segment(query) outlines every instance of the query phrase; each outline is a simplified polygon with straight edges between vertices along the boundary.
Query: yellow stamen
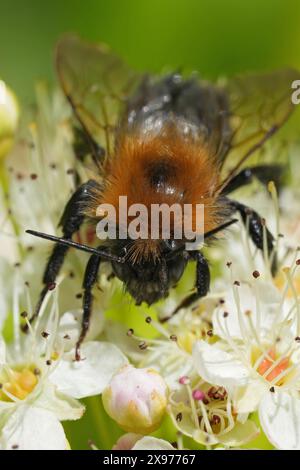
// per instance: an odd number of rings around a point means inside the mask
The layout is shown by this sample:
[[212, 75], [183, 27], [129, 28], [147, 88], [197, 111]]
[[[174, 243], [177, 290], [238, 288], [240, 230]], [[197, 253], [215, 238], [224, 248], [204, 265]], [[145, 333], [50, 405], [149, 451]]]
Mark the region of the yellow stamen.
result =
[[38, 380], [36, 376], [33, 371], [28, 368], [25, 368], [19, 371], [13, 369], [9, 375], [5, 374], [5, 376], [1, 377], [0, 380], [2, 387], [0, 391], [0, 400], [5, 401], [11, 401], [11, 399], [7, 396], [6, 391], [11, 395], [15, 397], [20, 400], [24, 400], [33, 390], [37, 384]]

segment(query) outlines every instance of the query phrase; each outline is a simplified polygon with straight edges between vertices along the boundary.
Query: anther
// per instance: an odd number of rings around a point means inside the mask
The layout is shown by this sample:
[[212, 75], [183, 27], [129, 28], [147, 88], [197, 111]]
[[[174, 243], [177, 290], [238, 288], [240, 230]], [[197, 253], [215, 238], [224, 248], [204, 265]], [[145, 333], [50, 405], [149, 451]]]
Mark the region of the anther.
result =
[[194, 390], [192, 393], [193, 398], [198, 401], [203, 401], [205, 398], [205, 393], [203, 391], [199, 390]]
[[131, 337], [134, 333], [134, 331], [131, 327], [127, 332], [127, 336]]
[[176, 342], [177, 340], [177, 336], [174, 334], [173, 333], [170, 337], [170, 340]]
[[46, 363], [47, 366], [49, 366], [53, 363], [52, 362], [51, 360], [47, 360]]
[[147, 324], [151, 323], [152, 319], [149, 315], [148, 317], [146, 317], [145, 321], [147, 322], [145, 323], [149, 323]]
[[254, 270], [252, 274], [255, 279], [259, 277], [260, 275], [259, 271], [258, 270]]
[[273, 393], [275, 392], [275, 389], [273, 385], [270, 389], [270, 392]]
[[213, 399], [216, 392], [216, 388], [215, 387], [211, 387], [208, 391], [207, 393], [208, 397], [212, 399], [212, 397]]
[[37, 174], [33, 173], [30, 175], [31, 180], [36, 180], [38, 176]]
[[48, 290], [51, 291], [55, 289], [56, 285], [56, 283], [54, 282], [50, 283], [47, 285]]
[[186, 385], [190, 383], [190, 380], [188, 376], [183, 376], [179, 378], [179, 383], [182, 385]]
[[144, 341], [143, 341], [139, 343], [139, 349], [144, 350], [146, 350], [148, 346], [146, 342]]
[[181, 422], [182, 420], [182, 413], [181, 412], [176, 415], [176, 420], [177, 422]]
[[24, 311], [19, 315], [23, 318], [27, 318], [28, 317], [28, 313], [25, 311]]
[[216, 425], [220, 423], [220, 421], [221, 421], [219, 416], [217, 415], [213, 415], [211, 421], [209, 422], [213, 425]]
[[235, 282], [234, 280], [234, 285], [239, 286], [240, 286], [240, 282], [236, 280]]
[[223, 312], [223, 317], [226, 318], [228, 317], [229, 313], [226, 311]]
[[213, 335], [213, 331], [211, 330], [209, 330], [206, 332], [207, 336], [212, 337]]
[[42, 337], [46, 339], [46, 337], [47, 339], [49, 335], [50, 334], [45, 331], [44, 330], [41, 334]]

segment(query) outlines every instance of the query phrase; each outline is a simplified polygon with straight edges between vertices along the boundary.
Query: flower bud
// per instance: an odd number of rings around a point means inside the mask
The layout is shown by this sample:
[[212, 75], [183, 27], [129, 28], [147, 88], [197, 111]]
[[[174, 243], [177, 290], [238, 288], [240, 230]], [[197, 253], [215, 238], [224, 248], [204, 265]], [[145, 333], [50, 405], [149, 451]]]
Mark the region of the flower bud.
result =
[[17, 126], [19, 114], [19, 109], [17, 101], [15, 96], [11, 90], [7, 86], [0, 78], [0, 159], [4, 157], [10, 150], [12, 146], [15, 132]]
[[122, 435], [117, 441], [113, 447], [112, 450], [131, 450], [138, 440], [140, 440], [143, 436], [139, 434], [132, 433], [128, 433], [123, 435]]
[[167, 387], [161, 376], [153, 369], [147, 368], [141, 369], [135, 368], [130, 365], [125, 365], [121, 370], [114, 375], [109, 385], [103, 392], [102, 397], [105, 410], [125, 431], [143, 434], [147, 434], [156, 430], [159, 426], [165, 412], [167, 403]]

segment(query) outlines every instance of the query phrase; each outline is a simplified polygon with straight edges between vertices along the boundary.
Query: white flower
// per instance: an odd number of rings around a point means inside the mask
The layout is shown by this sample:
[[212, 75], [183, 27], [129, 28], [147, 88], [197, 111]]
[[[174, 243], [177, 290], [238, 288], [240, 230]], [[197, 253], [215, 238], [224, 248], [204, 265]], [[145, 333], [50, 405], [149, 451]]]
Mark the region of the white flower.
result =
[[[77, 399], [101, 393], [107, 385], [115, 371], [128, 362], [125, 356], [113, 344], [90, 341], [83, 343], [81, 353], [84, 360], [79, 362], [74, 360], [75, 351], [73, 346], [77, 336], [71, 333], [74, 328], [74, 322], [69, 313], [59, 322], [56, 293], [52, 293], [52, 306], [48, 310], [44, 304], [42, 315], [36, 324], [25, 337], [20, 337], [19, 328], [15, 330], [15, 341], [7, 346], [1, 337], [0, 344], [0, 448], [9, 449], [17, 447], [21, 449], [64, 449], [69, 447], [60, 421], [80, 419], [85, 409]], [[66, 323], [70, 320], [70, 334]]]
[[105, 410], [125, 431], [143, 434], [152, 432], [158, 428], [166, 410], [167, 398], [167, 388], [165, 383], [161, 376], [153, 369], [137, 369], [130, 365], [126, 365], [112, 377], [109, 384], [102, 394], [102, 398]]
[[181, 388], [170, 393], [168, 409], [173, 422], [177, 429], [183, 434], [194, 439], [197, 442], [205, 446], [209, 447], [221, 444], [227, 447], [237, 447], [245, 444], [255, 438], [260, 432], [253, 421], [249, 420], [247, 414], [236, 414], [231, 398], [223, 386], [217, 387], [210, 384], [195, 375], [193, 378], [183, 377], [180, 380]]
[[[274, 286], [271, 281], [269, 286], [263, 281], [263, 289], [259, 288], [260, 278], [256, 279], [253, 285], [251, 281], [247, 287], [236, 282], [233, 288], [233, 296], [229, 295], [229, 299], [219, 306], [213, 316], [214, 331], [221, 339], [213, 345], [201, 340], [195, 343], [193, 353], [195, 366], [200, 376], [209, 383], [226, 387], [232, 398], [237, 413], [247, 413], [258, 410], [263, 429], [270, 440], [277, 448], [300, 448], [299, 430], [300, 422], [300, 306], [294, 279], [298, 265], [298, 261], [291, 269], [285, 269], [287, 281], [282, 293], [278, 291], [274, 292]], [[292, 299], [287, 295], [291, 290]], [[270, 296], [271, 291], [274, 295]]]
[[[212, 310], [210, 304], [214, 305], [216, 300], [209, 297], [202, 300], [197, 307], [182, 310], [167, 322], [162, 324], [145, 314], [144, 315], [146, 324], [149, 329], [149, 337], [144, 337], [138, 336], [132, 329], [128, 330], [122, 325], [116, 323], [108, 322], [105, 329], [108, 340], [118, 345], [123, 352], [140, 368], [147, 367], [155, 368], [164, 378], [169, 388], [174, 389], [179, 387], [178, 379], [182, 376], [191, 375], [194, 371], [194, 366], [192, 356], [192, 350], [194, 342], [199, 338], [208, 337], [212, 328], [210, 311]], [[168, 315], [174, 308], [179, 303], [179, 299], [173, 295], [166, 303], [164, 308], [163, 317]]]

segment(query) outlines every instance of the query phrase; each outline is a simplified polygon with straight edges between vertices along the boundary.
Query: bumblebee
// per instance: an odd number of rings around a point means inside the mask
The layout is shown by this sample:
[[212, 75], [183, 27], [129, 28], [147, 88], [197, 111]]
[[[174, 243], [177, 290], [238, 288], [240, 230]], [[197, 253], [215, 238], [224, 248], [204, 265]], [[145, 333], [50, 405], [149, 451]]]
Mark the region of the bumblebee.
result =
[[[215, 84], [201, 80], [195, 75], [185, 77], [178, 73], [171, 73], [165, 76], [142, 75], [133, 71], [104, 46], [89, 44], [72, 35], [61, 38], [56, 51], [56, 66], [61, 87], [72, 109], [82, 141], [74, 150], [79, 154], [89, 153], [94, 163], [94, 177], [80, 185], [67, 203], [59, 224], [62, 230], [62, 238], [29, 230], [31, 234], [54, 241], [55, 245], [44, 272], [43, 287], [32, 321], [38, 314], [44, 297], [55, 281], [69, 248], [74, 247], [90, 253], [83, 281], [83, 317], [81, 334], [76, 347], [76, 359], [80, 360], [80, 346], [88, 330], [93, 298], [92, 291], [102, 261], [111, 263], [113, 274], [120, 279], [137, 304], [144, 302], [150, 305], [167, 296], [170, 289], [178, 283], [189, 261], [196, 261], [196, 278], [194, 291], [181, 301], [173, 314], [209, 293], [210, 275], [208, 262], [200, 249], [186, 251], [186, 239], [175, 239], [172, 234], [167, 238], [163, 237], [132, 240], [119, 237], [103, 242], [96, 248], [75, 242], [72, 238], [84, 222], [95, 223], [98, 204], [105, 203], [117, 207], [119, 196], [126, 195], [130, 204], [141, 203], [148, 207], [152, 204], [204, 204], [203, 236], [206, 243], [237, 220], [232, 218], [234, 213], [239, 213], [255, 246], [261, 251], [266, 248], [272, 273], [276, 272], [276, 258], [274, 238], [257, 212], [228, 196], [234, 190], [257, 179], [264, 184], [271, 180], [278, 180], [281, 173], [281, 165], [247, 165], [249, 158], [265, 144], [281, 127], [292, 113], [294, 106], [291, 100], [291, 83], [300, 76], [296, 70], [286, 69], [263, 75], [250, 75], [238, 77], [223, 83]], [[194, 212], [190, 223], [194, 224]]]

